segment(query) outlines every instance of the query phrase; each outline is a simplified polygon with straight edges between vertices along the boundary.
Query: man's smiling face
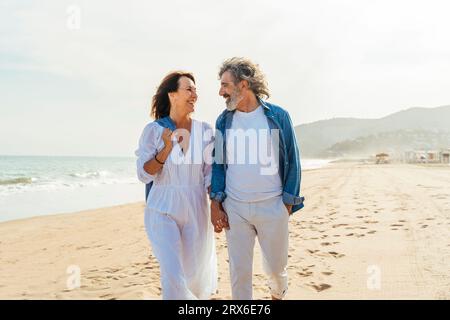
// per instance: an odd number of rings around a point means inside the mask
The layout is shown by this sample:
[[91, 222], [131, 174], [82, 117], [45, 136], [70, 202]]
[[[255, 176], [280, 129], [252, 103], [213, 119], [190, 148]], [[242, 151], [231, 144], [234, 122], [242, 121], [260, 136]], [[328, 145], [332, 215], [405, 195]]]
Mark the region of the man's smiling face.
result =
[[241, 91], [238, 85], [235, 84], [233, 75], [229, 71], [225, 71], [222, 75], [220, 80], [221, 84], [220, 88], [219, 95], [226, 99], [226, 106], [229, 111], [235, 110], [239, 103], [242, 99]]

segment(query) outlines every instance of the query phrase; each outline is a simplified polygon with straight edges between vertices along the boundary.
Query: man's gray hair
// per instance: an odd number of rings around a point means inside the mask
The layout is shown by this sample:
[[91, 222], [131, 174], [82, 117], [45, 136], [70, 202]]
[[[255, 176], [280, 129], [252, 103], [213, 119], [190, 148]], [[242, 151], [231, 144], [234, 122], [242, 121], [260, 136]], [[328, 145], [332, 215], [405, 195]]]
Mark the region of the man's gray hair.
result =
[[250, 88], [258, 98], [269, 98], [270, 94], [268, 89], [267, 82], [264, 75], [259, 67], [259, 65], [252, 62], [248, 59], [240, 57], [234, 57], [224, 61], [220, 69], [219, 74], [219, 79], [227, 70], [233, 75], [235, 84], [245, 79], [248, 83]]

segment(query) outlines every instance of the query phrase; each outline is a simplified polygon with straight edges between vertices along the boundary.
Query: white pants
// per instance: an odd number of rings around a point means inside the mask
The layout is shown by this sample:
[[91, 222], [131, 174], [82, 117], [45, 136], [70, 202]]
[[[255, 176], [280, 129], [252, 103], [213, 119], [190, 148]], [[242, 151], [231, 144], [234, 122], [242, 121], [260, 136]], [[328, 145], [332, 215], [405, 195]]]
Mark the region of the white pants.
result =
[[208, 212], [192, 212], [188, 210], [182, 214], [175, 215], [160, 212], [146, 207], [145, 216], [145, 227], [155, 255], [160, 264], [162, 295], [164, 300], [185, 300], [208, 299], [215, 291], [217, 287], [217, 265], [214, 236]]
[[260, 244], [263, 258], [263, 268], [269, 278], [269, 286], [272, 297], [280, 299], [285, 296], [287, 289], [287, 273], [286, 269], [288, 256], [288, 228], [289, 214], [280, 196], [266, 200], [252, 203], [238, 201], [227, 197], [222, 204], [228, 216], [230, 229], [226, 231], [228, 246], [230, 272], [232, 291], [232, 298], [238, 300], [252, 300], [252, 283], [253, 253], [256, 235]]

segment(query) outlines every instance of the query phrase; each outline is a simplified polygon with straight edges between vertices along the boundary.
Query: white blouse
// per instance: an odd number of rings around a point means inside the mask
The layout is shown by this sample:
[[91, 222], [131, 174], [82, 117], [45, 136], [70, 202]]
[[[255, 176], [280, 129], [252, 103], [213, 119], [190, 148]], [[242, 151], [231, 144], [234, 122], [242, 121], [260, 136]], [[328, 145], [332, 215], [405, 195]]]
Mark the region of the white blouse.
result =
[[193, 210], [197, 210], [204, 205], [207, 194], [207, 189], [210, 185], [211, 181], [211, 169], [213, 144], [214, 138], [213, 131], [210, 125], [206, 123], [192, 119], [191, 132], [190, 136], [185, 136], [190, 139], [187, 152], [184, 154], [179, 144], [175, 140], [173, 148], [163, 167], [158, 173], [151, 175], [144, 170], [144, 164], [148, 161], [154, 158], [156, 154], [164, 148], [164, 143], [161, 137], [164, 130], [164, 128], [155, 122], [149, 123], [144, 129], [139, 141], [139, 147], [135, 153], [137, 157], [137, 175], [139, 180], [146, 184], [153, 181], [153, 185], [149, 194], [147, 201], [147, 207], [162, 212], [175, 214], [186, 210], [188, 205], [191, 204]]

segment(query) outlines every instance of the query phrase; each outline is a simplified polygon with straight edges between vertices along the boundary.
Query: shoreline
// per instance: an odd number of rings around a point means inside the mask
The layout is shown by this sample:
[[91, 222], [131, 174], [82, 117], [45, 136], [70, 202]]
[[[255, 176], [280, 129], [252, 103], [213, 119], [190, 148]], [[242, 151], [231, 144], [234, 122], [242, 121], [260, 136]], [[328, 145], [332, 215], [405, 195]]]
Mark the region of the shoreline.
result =
[[96, 210], [107, 207], [132, 203], [137, 202], [144, 199], [144, 184], [118, 184], [94, 186], [88, 186], [88, 187], [58, 190], [52, 192], [44, 191], [25, 192], [8, 196], [0, 196], [0, 223], [42, 216], [43, 217], [58, 214], [66, 215], [76, 212], [81, 212], [91, 210]]
[[0, 221], [0, 227], [9, 223], [23, 222], [40, 219], [51, 218], [56, 218], [65, 216], [66, 217], [75, 216], [81, 214], [88, 214], [92, 212], [103, 211], [108, 211], [116, 209], [120, 207], [135, 206], [140, 205], [144, 203], [143, 201], [131, 201], [133, 202], [128, 202], [109, 206], [105, 206], [97, 208], [92, 208], [84, 209], [76, 211], [63, 212], [49, 213], [16, 219], [10, 220]]
[[[49, 216], [57, 214], [69, 214], [75, 212], [81, 212], [89, 210], [95, 210], [118, 205], [131, 204], [144, 200], [144, 195], [145, 185], [137, 180], [136, 183], [95, 185], [89, 186], [58, 189], [52, 191], [38, 190], [34, 190], [6, 195], [0, 195], [0, 223], [18, 220], [40, 216]], [[308, 168], [301, 170], [304, 172], [321, 169], [332, 165], [329, 160], [317, 159], [305, 159]]]

